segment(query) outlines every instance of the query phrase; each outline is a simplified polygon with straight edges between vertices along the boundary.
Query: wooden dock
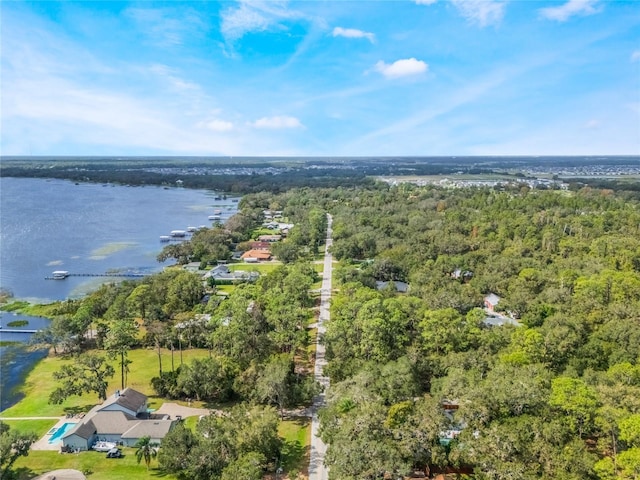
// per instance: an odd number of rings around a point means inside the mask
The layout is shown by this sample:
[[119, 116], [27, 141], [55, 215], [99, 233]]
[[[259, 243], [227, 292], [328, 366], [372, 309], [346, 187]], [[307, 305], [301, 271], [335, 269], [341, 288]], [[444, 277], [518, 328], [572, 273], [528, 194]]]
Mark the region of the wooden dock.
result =
[[137, 278], [141, 278], [150, 274], [142, 273], [70, 273], [61, 278], [59, 277], [45, 277], [45, 280], [63, 280], [68, 277], [116, 277]]
[[4, 334], [5, 333], [36, 333], [40, 331], [41, 330], [27, 329], [0, 329], [0, 335]]

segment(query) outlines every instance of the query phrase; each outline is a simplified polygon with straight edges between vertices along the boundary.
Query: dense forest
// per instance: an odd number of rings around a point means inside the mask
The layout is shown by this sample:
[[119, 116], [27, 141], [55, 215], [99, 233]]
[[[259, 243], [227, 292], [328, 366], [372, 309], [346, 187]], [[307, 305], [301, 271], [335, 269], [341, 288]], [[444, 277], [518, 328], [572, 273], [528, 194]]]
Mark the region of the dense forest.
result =
[[[333, 478], [375, 478], [379, 471], [402, 473], [415, 466], [451, 467], [474, 472], [477, 479], [590, 478], [636, 478], [640, 471], [640, 241], [640, 213], [637, 203], [625, 201], [607, 191], [584, 189], [576, 193], [535, 191], [526, 188], [501, 191], [486, 189], [442, 190], [404, 185], [394, 189], [352, 191], [342, 199], [325, 203], [334, 214], [334, 253], [342, 262], [340, 293], [333, 300], [332, 317], [325, 340], [333, 384], [323, 424], [323, 436], [330, 444], [328, 458]], [[518, 320], [521, 326], [485, 327], [482, 297], [493, 292], [501, 298], [496, 309]], [[370, 289], [376, 280], [408, 282], [409, 294]]]
[[[459, 472], [480, 479], [592, 479], [637, 478], [640, 473], [640, 212], [638, 203], [616, 196], [612, 191], [585, 188], [576, 192], [532, 190], [524, 186], [508, 189], [444, 189], [403, 184], [395, 187], [290, 191], [276, 198], [291, 213], [313, 208], [331, 212], [334, 217], [334, 255], [341, 262], [325, 341], [332, 384], [327, 408], [322, 413], [322, 437], [330, 444], [327, 456], [331, 479], [370, 479], [405, 474], [413, 469]], [[500, 298], [495, 315], [517, 325], [489, 326], [482, 301], [490, 293]], [[408, 283], [408, 293], [397, 293], [394, 282]], [[376, 281], [388, 282], [385, 289], [376, 289]]]

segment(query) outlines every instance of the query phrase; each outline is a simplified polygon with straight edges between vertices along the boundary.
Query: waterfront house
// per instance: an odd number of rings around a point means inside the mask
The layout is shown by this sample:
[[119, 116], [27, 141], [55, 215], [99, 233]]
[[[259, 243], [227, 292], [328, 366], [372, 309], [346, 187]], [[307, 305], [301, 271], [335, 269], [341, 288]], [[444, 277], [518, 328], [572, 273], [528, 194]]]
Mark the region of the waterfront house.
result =
[[96, 441], [105, 441], [130, 446], [134, 446], [139, 439], [145, 436], [150, 436], [152, 442], [160, 442], [173, 426], [175, 420], [171, 420], [168, 415], [162, 415], [156, 416], [147, 412], [147, 398], [144, 394], [127, 387], [123, 392], [118, 391], [101, 404], [96, 406], [84, 416], [82, 420], [62, 437], [63, 447], [70, 450], [89, 450]]
[[242, 270], [231, 271], [227, 265], [222, 264], [215, 267], [205, 274], [205, 278], [213, 277], [217, 281], [239, 281], [237, 282], [255, 281], [259, 276], [259, 272], [250, 272]]

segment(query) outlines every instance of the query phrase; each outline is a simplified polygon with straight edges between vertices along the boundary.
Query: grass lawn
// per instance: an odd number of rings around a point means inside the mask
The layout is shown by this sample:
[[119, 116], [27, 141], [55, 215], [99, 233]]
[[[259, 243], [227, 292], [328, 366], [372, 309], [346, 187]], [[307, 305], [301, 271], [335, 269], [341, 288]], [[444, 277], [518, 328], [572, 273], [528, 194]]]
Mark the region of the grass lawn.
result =
[[230, 271], [235, 271], [240, 270], [249, 272], [254, 271], [259, 273], [264, 274], [271, 272], [277, 268], [282, 265], [281, 262], [268, 262], [266, 263], [254, 263], [256, 264], [245, 263], [229, 264], [228, 266]]
[[7, 420], [2, 422], [10, 426], [11, 431], [17, 431], [23, 433], [35, 433], [39, 438], [46, 434], [57, 422], [56, 420]]
[[195, 432], [196, 426], [198, 424], [199, 420], [199, 416], [194, 416], [184, 419], [183, 422], [185, 427]]
[[27, 480], [51, 470], [67, 468], [74, 469], [84, 472], [89, 471], [93, 472], [87, 477], [93, 480], [114, 480], [147, 479], [162, 477], [168, 480], [177, 478], [172, 475], [166, 475], [157, 468], [157, 459], [151, 459], [151, 467], [148, 471], [143, 460], [140, 465], [136, 462], [135, 448], [123, 448], [123, 458], [108, 459], [104, 453], [90, 451], [77, 454], [61, 454], [56, 451], [31, 451], [27, 457], [22, 457], [17, 460], [13, 468], [18, 474], [18, 480]]
[[216, 290], [220, 292], [223, 292], [229, 295], [236, 289], [236, 285], [216, 285]]
[[305, 473], [308, 468], [311, 436], [311, 423], [309, 418], [303, 417], [297, 417], [296, 419], [284, 420], [280, 423], [278, 430], [279, 435], [284, 441], [284, 445], [282, 451], [282, 465], [286, 473], [295, 470]]
[[[69, 398], [60, 405], [52, 405], [48, 403], [49, 394], [56, 388], [57, 383], [53, 378], [53, 373], [70, 360], [57, 357], [49, 356], [38, 362], [28, 375], [20, 389], [25, 396], [21, 401], [1, 413], [2, 417], [43, 416], [59, 416], [64, 415], [66, 411], [75, 412], [87, 411], [95, 405], [101, 402], [96, 394], [86, 394], [81, 397], [74, 396]], [[148, 395], [154, 393], [150, 383], [151, 378], [158, 375], [158, 361], [156, 351], [143, 349], [130, 350], [128, 357], [132, 362], [126, 385]], [[209, 352], [205, 349], [183, 350], [182, 357], [184, 363], [190, 363], [192, 359], [207, 357]], [[121, 387], [118, 363], [115, 359], [112, 364], [117, 372], [110, 381], [107, 393], [109, 395]], [[162, 349], [163, 370], [171, 370], [171, 350]], [[156, 398], [149, 398], [149, 407], [158, 409], [163, 401]], [[180, 364], [180, 351], [175, 351], [173, 356], [176, 369]]]

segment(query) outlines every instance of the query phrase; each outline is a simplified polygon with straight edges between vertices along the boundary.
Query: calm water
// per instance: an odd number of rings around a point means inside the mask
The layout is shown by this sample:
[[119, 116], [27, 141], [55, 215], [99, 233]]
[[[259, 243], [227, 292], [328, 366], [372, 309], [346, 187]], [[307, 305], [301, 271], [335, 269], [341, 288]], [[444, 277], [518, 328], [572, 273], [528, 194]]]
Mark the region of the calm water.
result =
[[104, 273], [115, 270], [141, 272], [158, 271], [163, 267], [155, 259], [162, 247], [159, 237], [177, 229], [186, 230], [188, 226], [212, 225], [208, 218], [216, 209], [221, 210], [223, 221], [235, 212], [238, 205], [230, 200], [215, 200], [216, 193], [189, 189], [150, 187], [133, 187], [92, 184], [79, 184], [58, 180], [0, 178], [0, 286], [11, 290], [16, 297], [39, 301], [56, 300], [81, 296], [107, 279], [80, 277], [70, 277], [63, 281], [44, 280], [55, 270], [66, 270], [72, 273]]
[[[231, 200], [215, 200], [216, 194], [208, 191], [155, 187], [133, 187], [93, 184], [77, 184], [60, 180], [0, 178], [0, 287], [10, 290], [16, 298], [39, 302], [79, 297], [96, 288], [102, 283], [117, 280], [113, 277], [69, 277], [64, 280], [44, 280], [55, 270], [65, 270], [74, 273], [100, 274], [117, 271], [122, 272], [148, 273], [161, 270], [164, 265], [157, 262], [156, 257], [164, 245], [159, 240], [160, 235], [168, 235], [171, 230], [185, 230], [189, 227], [211, 226], [208, 216], [220, 209], [222, 222], [237, 211], [237, 204]], [[13, 386], [20, 382], [29, 366], [42, 356], [43, 352], [27, 352], [24, 348], [0, 347], [0, 411], [17, 400], [9, 394]], [[7, 322], [26, 318], [30, 324], [23, 329], [37, 329], [47, 324], [45, 320], [2, 312], [0, 316], [0, 341], [28, 341], [29, 334], [7, 334]]]

